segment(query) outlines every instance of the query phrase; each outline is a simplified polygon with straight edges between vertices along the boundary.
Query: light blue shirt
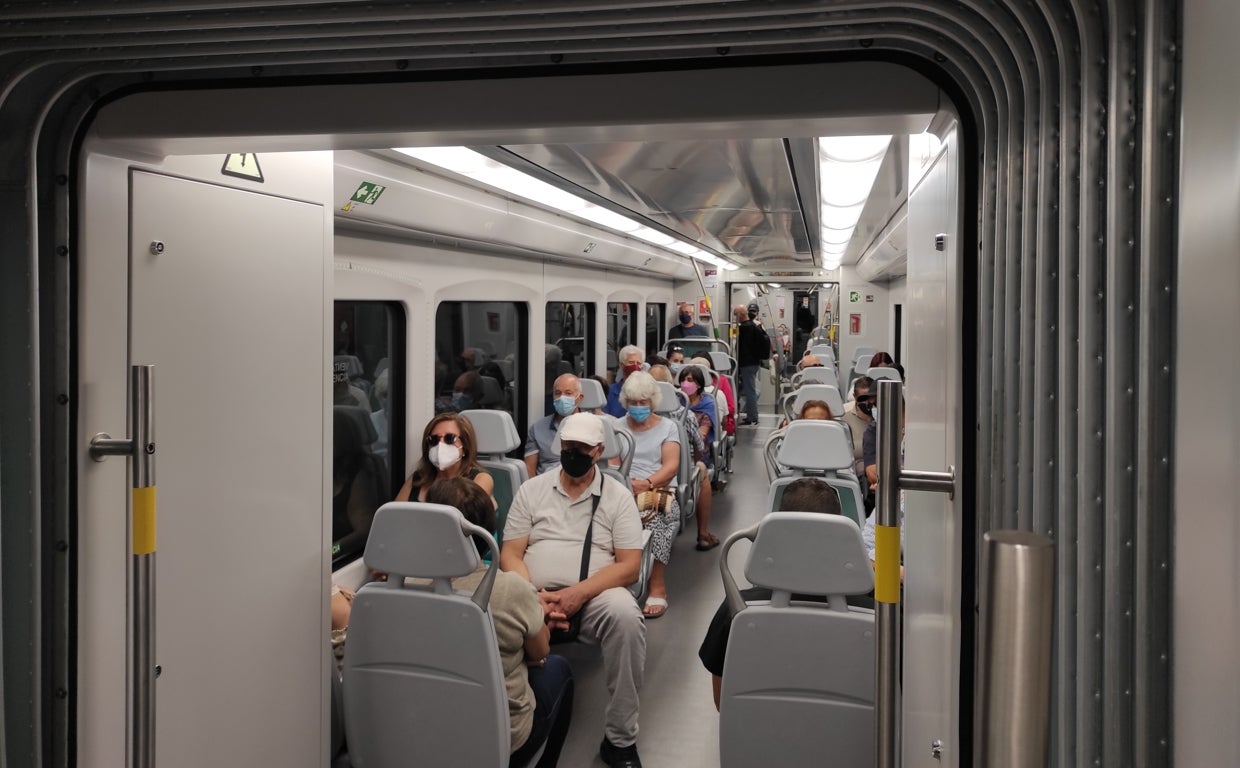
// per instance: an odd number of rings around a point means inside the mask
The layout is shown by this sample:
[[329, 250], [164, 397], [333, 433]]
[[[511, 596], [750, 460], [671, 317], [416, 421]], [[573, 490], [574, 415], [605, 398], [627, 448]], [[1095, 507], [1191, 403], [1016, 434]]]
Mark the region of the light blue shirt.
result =
[[542, 418], [532, 424], [529, 430], [525, 447], [524, 456], [538, 454], [537, 474], [541, 474], [560, 465], [560, 454], [553, 450], [553, 443], [558, 431], [559, 422], [563, 419], [557, 413]]

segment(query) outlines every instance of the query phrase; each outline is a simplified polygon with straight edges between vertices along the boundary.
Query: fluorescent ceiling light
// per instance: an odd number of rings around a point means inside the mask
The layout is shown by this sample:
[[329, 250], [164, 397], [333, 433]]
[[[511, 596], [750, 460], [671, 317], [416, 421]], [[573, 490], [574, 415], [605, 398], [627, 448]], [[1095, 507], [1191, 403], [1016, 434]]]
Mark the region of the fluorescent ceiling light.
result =
[[820, 228], [820, 242], [824, 268], [837, 269], [851, 240], [890, 142], [891, 136], [855, 136], [851, 137], [819, 137], [819, 196], [821, 205]]
[[677, 253], [730, 270], [737, 267], [693, 243], [687, 242], [645, 225], [631, 218], [607, 209], [516, 169], [493, 160], [466, 147], [429, 147], [425, 148], [395, 148], [402, 154], [471, 179], [519, 198], [535, 202], [567, 214]]
[[768, 283], [768, 286], [772, 288], [778, 289], [782, 287], [782, 285], [778, 283]]

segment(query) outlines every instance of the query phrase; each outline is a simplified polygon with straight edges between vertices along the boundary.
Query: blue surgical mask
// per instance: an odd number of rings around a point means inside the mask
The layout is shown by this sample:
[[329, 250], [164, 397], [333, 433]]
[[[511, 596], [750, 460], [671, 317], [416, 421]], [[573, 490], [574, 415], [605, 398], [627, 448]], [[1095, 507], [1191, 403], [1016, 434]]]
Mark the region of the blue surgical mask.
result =
[[652, 410], [650, 406], [630, 406], [627, 410], [628, 416], [638, 423], [642, 423], [646, 421], [651, 414]]
[[553, 406], [557, 414], [561, 416], [566, 416], [572, 414], [577, 408], [577, 402], [575, 397], [566, 395], [553, 399]]
[[452, 395], [452, 402], [454, 407], [459, 411], [470, 410], [474, 405], [473, 399], [469, 394], [461, 392], [457, 392]]
[[671, 363], [669, 364], [671, 372], [675, 374], [679, 374], [681, 370], [685, 367], [685, 363]]

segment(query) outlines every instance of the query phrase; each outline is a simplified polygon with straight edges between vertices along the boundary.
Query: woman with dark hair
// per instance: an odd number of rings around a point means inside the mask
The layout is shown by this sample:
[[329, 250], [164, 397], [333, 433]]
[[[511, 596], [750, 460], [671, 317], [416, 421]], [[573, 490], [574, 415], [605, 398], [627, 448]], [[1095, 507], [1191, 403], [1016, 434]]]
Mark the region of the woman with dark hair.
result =
[[[549, 631], [538, 594], [530, 583], [515, 573], [497, 571], [487, 610], [492, 618], [506, 684], [510, 721], [511, 765], [525, 765], [545, 740], [547, 746], [537, 765], [543, 767], [556, 765], [570, 723], [574, 685], [570, 667], [563, 657], [550, 654]], [[494, 531], [496, 515], [489, 496], [477, 485], [460, 476], [435, 481], [426, 491], [426, 502], [455, 507], [469, 523]], [[454, 589], [471, 592], [476, 589], [489, 567], [481, 564], [473, 574], [452, 579]], [[480, 541], [475, 541], [481, 555], [488, 548]]]
[[472, 426], [466, 417], [456, 413], [444, 413], [436, 416], [427, 424], [422, 437], [422, 453], [411, 475], [406, 481], [396, 497], [397, 501], [425, 501], [427, 489], [436, 480], [445, 478], [462, 477], [475, 483], [490, 496], [493, 496], [494, 484], [492, 477], [477, 462], [477, 442]]
[[707, 551], [719, 545], [719, 539], [709, 531], [712, 503], [712, 490], [709, 473], [709, 467], [713, 461], [712, 449], [715, 437], [714, 423], [717, 416], [716, 403], [706, 391], [706, 378], [699, 365], [689, 365], [679, 373], [679, 388], [689, 398], [689, 406], [703, 449], [694, 453], [694, 458], [700, 469], [701, 478], [696, 513], [698, 531], [696, 549], [700, 551]]
[[869, 365], [873, 367], [879, 366], [884, 367], [895, 367], [895, 362], [888, 352], [881, 351], [874, 354], [871, 358]]

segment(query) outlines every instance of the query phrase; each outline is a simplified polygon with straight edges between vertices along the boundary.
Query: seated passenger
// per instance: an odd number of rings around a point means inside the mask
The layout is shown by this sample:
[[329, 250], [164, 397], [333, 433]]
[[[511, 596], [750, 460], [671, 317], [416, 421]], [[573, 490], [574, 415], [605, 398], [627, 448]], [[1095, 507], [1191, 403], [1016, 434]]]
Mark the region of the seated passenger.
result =
[[804, 403], [797, 418], [799, 419], [822, 420], [831, 420], [833, 417], [830, 407], [825, 401], [819, 400], [809, 400]]
[[696, 547], [697, 551], [707, 551], [719, 546], [720, 540], [709, 531], [712, 503], [712, 490], [709, 473], [709, 468], [713, 462], [713, 447], [715, 439], [714, 420], [717, 416], [716, 405], [712, 397], [706, 393], [705, 378], [700, 368], [693, 366], [681, 371], [679, 381], [681, 390], [689, 399], [689, 408], [694, 417], [702, 448], [694, 452], [694, 459], [701, 470], [701, 478], [696, 510], [698, 532]]
[[607, 403], [604, 408], [604, 412], [614, 417], [620, 418], [625, 415], [625, 409], [620, 400], [620, 392], [625, 380], [630, 374], [641, 371], [645, 358], [644, 350], [632, 345], [622, 347], [618, 355], [619, 367], [617, 368], [615, 380], [608, 389]]
[[353, 591], [333, 583], [330, 596], [331, 634], [331, 645], [336, 665], [338, 670], [343, 669], [343, 658], [352, 603], [355, 595]]
[[864, 474], [863, 453], [863, 442], [866, 431], [873, 422], [871, 414], [876, 398], [876, 394], [873, 380], [867, 376], [861, 376], [854, 381], [852, 393], [853, 397], [852, 402], [846, 405], [842, 419], [850, 428], [854, 449], [855, 471], [859, 476]]
[[447, 397], [442, 396], [436, 400], [435, 409], [436, 414], [455, 413], [476, 408], [483, 399], [482, 383], [479, 374], [475, 371], [468, 371], [459, 375], [454, 383], [452, 395]]
[[[652, 412], [660, 403], [660, 392], [655, 380], [647, 373], [639, 371], [629, 374], [619, 396], [627, 415], [616, 422], [616, 429], [630, 433], [635, 443], [633, 460], [630, 467], [630, 486], [634, 495], [658, 489], [675, 489], [680, 459], [680, 438], [676, 423]], [[678, 504], [672, 502], [670, 510], [650, 515], [644, 526], [652, 531], [652, 549], [655, 559], [651, 572], [649, 593], [643, 613], [648, 619], [662, 616], [668, 608], [665, 570], [670, 558], [674, 538], [678, 530], [680, 513]]]
[[[555, 766], [572, 718], [573, 680], [568, 662], [562, 656], [550, 655], [549, 630], [538, 594], [530, 583], [514, 573], [498, 572], [494, 581], [488, 608], [494, 627], [507, 689], [511, 734], [511, 765], [524, 765], [545, 740], [547, 746], [538, 766]], [[456, 507], [466, 520], [487, 530], [494, 530], [496, 523], [495, 509], [482, 489], [462, 477], [437, 480], [427, 489], [426, 502]], [[489, 567], [481, 563], [475, 573], [452, 580], [454, 589], [471, 592], [476, 589]], [[481, 557], [488, 548], [476, 541]]]
[[[642, 537], [640, 519], [629, 490], [594, 466], [603, 451], [603, 426], [598, 416], [580, 413], [568, 416], [560, 426], [561, 469], [538, 475], [520, 486], [509, 512], [500, 562], [503, 569], [524, 578], [537, 587], [547, 621], [554, 627], [566, 628], [571, 618], [581, 612], [580, 637], [601, 644], [609, 699], [605, 719], [605, 735], [599, 751], [609, 767], [641, 768], [636, 746], [639, 706], [638, 693], [643, 679], [646, 643], [645, 626], [635, 599], [626, 587], [637, 580], [641, 559]], [[582, 555], [588, 534], [590, 545], [586, 579], [581, 578]]]
[[802, 370], [813, 367], [822, 367], [821, 359], [812, 353], [807, 351], [805, 354], [797, 364], [797, 369]]
[[[733, 616], [725, 599], [718, 609], [711, 622], [699, 650], [699, 657], [705, 667], [712, 674], [712, 687], [715, 706], [719, 709], [722, 678], [729, 635]], [[780, 511], [814, 512], [828, 514], [841, 514], [839, 499], [835, 490], [825, 481], [815, 478], [799, 478], [785, 488], [780, 505]], [[746, 602], [769, 600], [772, 594], [771, 590], [759, 587], [753, 587], [740, 592]], [[873, 608], [873, 599], [869, 596], [848, 596], [848, 605]], [[811, 601], [823, 601], [823, 596], [792, 595], [792, 600]]]
[[708, 387], [707, 391], [715, 400], [720, 410], [720, 423], [726, 435], [735, 435], [735, 427], [736, 401], [733, 388], [727, 376], [720, 375], [712, 361], [704, 357], [694, 357], [691, 362], [696, 365], [704, 366], [716, 374], [715, 379], [716, 384], [714, 388]]
[[526, 464], [529, 478], [559, 466], [559, 453], [553, 450], [553, 443], [558, 429], [566, 417], [577, 412], [583, 397], [579, 378], [575, 374], [567, 373], [556, 378], [552, 390], [553, 414], [542, 418], [530, 426], [526, 443], [524, 460]]
[[673, 374], [669, 367], [663, 365], [653, 364], [647, 372], [657, 381], [675, 384], [676, 382]]
[[669, 348], [667, 359], [669, 367], [674, 375], [679, 375], [680, 370], [685, 366], [685, 356], [683, 348], [678, 345], [674, 345]]
[[413, 472], [403, 485], [397, 495], [396, 501], [425, 501], [428, 487], [436, 480], [455, 477], [463, 477], [474, 482], [490, 496], [494, 496], [494, 480], [479, 464], [477, 458], [477, 442], [472, 426], [468, 419], [455, 413], [436, 415], [425, 427], [422, 442], [422, 455], [418, 461]]

